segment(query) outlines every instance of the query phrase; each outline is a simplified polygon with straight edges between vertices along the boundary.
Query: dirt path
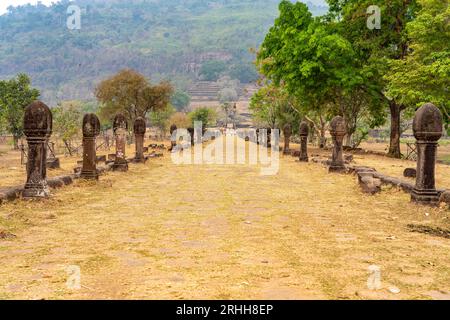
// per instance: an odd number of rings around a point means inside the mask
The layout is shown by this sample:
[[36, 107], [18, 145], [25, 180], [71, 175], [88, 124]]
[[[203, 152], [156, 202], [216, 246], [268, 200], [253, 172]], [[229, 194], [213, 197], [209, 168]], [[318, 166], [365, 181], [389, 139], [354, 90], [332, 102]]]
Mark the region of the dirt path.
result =
[[[53, 299], [204, 299], [357, 299], [450, 298], [450, 239], [410, 232], [406, 226], [411, 223], [433, 224], [449, 218], [449, 211], [416, 206], [410, 203], [408, 195], [396, 190], [387, 190], [373, 197], [362, 195], [353, 176], [329, 175], [326, 169], [316, 164], [299, 164], [291, 157], [282, 159], [280, 173], [275, 176], [259, 176], [259, 168], [247, 166], [175, 166], [166, 153], [165, 158], [150, 161], [145, 165], [131, 165], [129, 173], [109, 173], [98, 183], [78, 182], [74, 185], [54, 192], [50, 200], [29, 203], [23, 202], [10, 203], [0, 207], [0, 226], [15, 234], [17, 238], [0, 240], [0, 298]], [[382, 286], [381, 290], [368, 290], [367, 283], [370, 265], [380, 266]], [[67, 266], [79, 266], [81, 273], [81, 289], [69, 289], [66, 284], [68, 277]], [[401, 290], [395, 295], [388, 290], [393, 286]]]

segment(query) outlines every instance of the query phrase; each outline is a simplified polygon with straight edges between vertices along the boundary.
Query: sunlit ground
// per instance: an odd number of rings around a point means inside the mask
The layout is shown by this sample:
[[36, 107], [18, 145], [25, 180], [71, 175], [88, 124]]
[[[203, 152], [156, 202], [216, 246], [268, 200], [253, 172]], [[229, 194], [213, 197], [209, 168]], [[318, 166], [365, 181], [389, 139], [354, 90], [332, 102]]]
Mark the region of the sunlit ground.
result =
[[[408, 195], [401, 191], [385, 187], [382, 193], [372, 196], [362, 194], [353, 175], [327, 174], [326, 168], [314, 163], [298, 163], [294, 157], [281, 157], [279, 175], [261, 177], [259, 167], [246, 165], [172, 165], [169, 152], [163, 158], [151, 159], [144, 165], [131, 165], [128, 173], [106, 173], [98, 183], [77, 181], [74, 185], [53, 191], [51, 199], [34, 202], [17, 201], [0, 206], [0, 230], [14, 234], [16, 238], [0, 240], [0, 298], [55, 299], [309, 299], [429, 299], [450, 298], [450, 239], [409, 231], [409, 223], [448, 229], [450, 211], [446, 208], [429, 208], [412, 204]], [[380, 172], [401, 176], [403, 168], [414, 166], [413, 162], [394, 160], [376, 156], [355, 156], [356, 163], [375, 166]], [[24, 183], [24, 171], [10, 152], [1, 157], [1, 186]], [[66, 268], [72, 265], [80, 266], [82, 287], [78, 290], [67, 288], [68, 275]], [[370, 290], [367, 285], [370, 265], [380, 266], [382, 287], [378, 290]], [[439, 165], [437, 171], [438, 186], [450, 188], [449, 167]], [[62, 159], [62, 169], [49, 175], [71, 172], [76, 159]], [[14, 174], [10, 173], [9, 166], [16, 166]]]

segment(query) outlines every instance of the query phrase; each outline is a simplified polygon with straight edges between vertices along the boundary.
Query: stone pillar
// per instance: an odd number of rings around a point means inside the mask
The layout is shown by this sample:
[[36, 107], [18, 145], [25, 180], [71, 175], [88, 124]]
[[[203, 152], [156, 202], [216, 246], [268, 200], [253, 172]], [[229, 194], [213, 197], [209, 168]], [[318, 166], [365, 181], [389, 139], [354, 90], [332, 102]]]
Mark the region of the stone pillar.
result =
[[117, 114], [113, 122], [113, 129], [116, 140], [116, 155], [114, 163], [112, 167], [113, 171], [128, 171], [128, 163], [126, 159], [126, 138], [127, 134], [128, 126], [127, 120], [123, 114]]
[[49, 139], [52, 133], [52, 114], [49, 108], [43, 103], [39, 101], [35, 101], [28, 106], [25, 110], [24, 119], [24, 132], [28, 145], [28, 159], [26, 168], [27, 172], [27, 181], [23, 193], [23, 198], [37, 198], [48, 197], [50, 193], [47, 182], [46, 175], [47, 145]]
[[147, 160], [144, 156], [143, 147], [144, 149], [144, 138], [146, 131], [146, 122], [144, 118], [140, 117], [139, 117], [135, 119], [135, 120], [133, 128], [135, 136], [135, 145], [136, 151], [135, 155], [134, 162], [139, 163], [143, 163]]
[[98, 174], [96, 166], [97, 159], [96, 154], [96, 138], [100, 132], [100, 123], [98, 118], [95, 114], [91, 113], [85, 115], [83, 119], [83, 124], [82, 128], [83, 134], [83, 163], [82, 170], [80, 176], [81, 178], [91, 180], [98, 180]]
[[191, 127], [187, 129], [188, 132], [191, 138], [191, 146], [194, 146], [195, 142], [195, 132], [194, 128]]
[[290, 140], [292, 133], [292, 128], [290, 124], [286, 124], [283, 128], [284, 142], [284, 147], [283, 152], [284, 154], [288, 154], [290, 151]]
[[307, 147], [309, 131], [309, 126], [307, 122], [303, 121], [300, 125], [299, 131], [300, 139], [300, 148], [299, 161], [302, 162], [309, 162], [308, 152], [307, 151]]
[[177, 141], [172, 140], [172, 136], [175, 131], [177, 130], [177, 126], [174, 124], [172, 124], [170, 128], [171, 142], [171, 146], [169, 151], [171, 151], [176, 147], [177, 143]]
[[330, 133], [332, 137], [333, 145], [332, 161], [329, 168], [329, 172], [345, 172], [346, 170], [343, 157], [343, 140], [346, 134], [346, 128], [344, 119], [340, 116], [335, 116], [332, 120], [330, 124]]
[[416, 185], [412, 192], [412, 201], [419, 203], [434, 205], [438, 204], [440, 195], [435, 186], [435, 165], [436, 161], [438, 140], [442, 137], [443, 129], [443, 116], [439, 109], [431, 103], [427, 103], [417, 110], [413, 124], [413, 130], [416, 140], [418, 160], [417, 161], [417, 168]]

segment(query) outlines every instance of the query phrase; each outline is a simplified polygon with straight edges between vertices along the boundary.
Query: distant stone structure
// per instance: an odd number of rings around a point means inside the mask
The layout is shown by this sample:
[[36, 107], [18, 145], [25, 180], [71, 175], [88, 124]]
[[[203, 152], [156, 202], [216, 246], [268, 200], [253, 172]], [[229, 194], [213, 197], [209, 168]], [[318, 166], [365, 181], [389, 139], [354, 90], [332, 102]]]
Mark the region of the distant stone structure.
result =
[[96, 138], [100, 132], [100, 122], [97, 116], [93, 113], [89, 113], [84, 116], [83, 121], [83, 125], [82, 129], [83, 133], [83, 163], [81, 172], [80, 177], [84, 179], [93, 180], [98, 180], [99, 175], [98, 174], [96, 166], [97, 159], [96, 152]]
[[340, 116], [335, 116], [332, 120], [330, 124], [330, 133], [332, 137], [333, 145], [332, 159], [329, 168], [329, 172], [345, 172], [346, 169], [343, 157], [343, 140], [346, 134], [346, 128], [344, 119]]
[[435, 169], [438, 140], [442, 137], [443, 131], [443, 117], [441, 111], [431, 103], [427, 103], [417, 110], [413, 123], [413, 131], [416, 139], [417, 151], [417, 170], [416, 185], [412, 192], [412, 201], [423, 204], [438, 205], [440, 194], [436, 189], [435, 182]]
[[22, 196], [25, 198], [39, 198], [48, 197], [50, 193], [47, 181], [46, 172], [47, 148], [48, 141], [52, 133], [52, 114], [48, 106], [40, 101], [35, 101], [28, 106], [25, 110], [24, 119], [24, 132], [28, 145], [28, 157], [26, 170], [27, 172], [27, 179]]
[[299, 161], [302, 162], [309, 162], [309, 158], [307, 150], [308, 137], [309, 133], [309, 126], [307, 122], [303, 121], [302, 121], [300, 125], [299, 131], [300, 139], [300, 146]]
[[292, 134], [292, 126], [288, 123], [289, 124], [285, 124], [283, 128], [284, 142], [283, 154], [289, 154], [290, 152], [290, 141]]
[[134, 126], [133, 126], [135, 137], [135, 155], [134, 162], [139, 163], [144, 163], [146, 160], [143, 149], [144, 147], [144, 138], [146, 131], [146, 122], [144, 118], [140, 117], [139, 117], [135, 119]]
[[126, 159], [126, 138], [128, 127], [127, 120], [124, 115], [119, 113], [115, 117], [113, 123], [113, 129], [116, 140], [116, 154], [112, 168], [113, 171], [128, 171], [128, 163]]

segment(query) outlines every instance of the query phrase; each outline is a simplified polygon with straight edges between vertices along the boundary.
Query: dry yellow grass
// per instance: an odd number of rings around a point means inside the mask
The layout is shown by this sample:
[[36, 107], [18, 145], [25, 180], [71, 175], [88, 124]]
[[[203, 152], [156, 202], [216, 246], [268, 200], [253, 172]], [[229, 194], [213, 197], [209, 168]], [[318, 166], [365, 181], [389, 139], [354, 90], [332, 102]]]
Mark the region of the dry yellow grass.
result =
[[[50, 199], [36, 202], [13, 202], [0, 207], [0, 228], [16, 234], [17, 238], [10, 240], [0, 240], [0, 298], [53, 299], [252, 299], [430, 299], [450, 290], [450, 239], [409, 232], [407, 225], [413, 223], [448, 227], [449, 211], [442, 208], [427, 208], [410, 203], [408, 195], [395, 189], [387, 189], [374, 197], [361, 194], [354, 176], [330, 174], [321, 165], [298, 163], [291, 157], [282, 157], [279, 175], [273, 176], [260, 176], [259, 168], [250, 166], [173, 165], [167, 152], [165, 158], [149, 160], [146, 165], [131, 165], [128, 173], [107, 173], [98, 183], [77, 181], [74, 185], [55, 191]], [[67, 275], [65, 270], [68, 265], [80, 265], [82, 289], [70, 291], [66, 286]], [[371, 264], [381, 267], [382, 289], [375, 291], [367, 289], [368, 268]], [[398, 294], [389, 293], [388, 286], [396, 286], [402, 291]]]

